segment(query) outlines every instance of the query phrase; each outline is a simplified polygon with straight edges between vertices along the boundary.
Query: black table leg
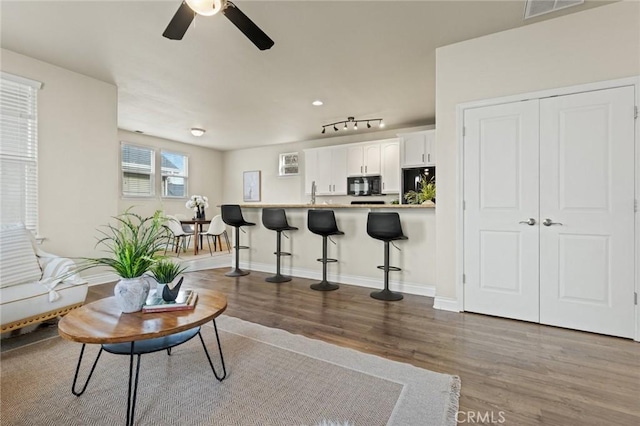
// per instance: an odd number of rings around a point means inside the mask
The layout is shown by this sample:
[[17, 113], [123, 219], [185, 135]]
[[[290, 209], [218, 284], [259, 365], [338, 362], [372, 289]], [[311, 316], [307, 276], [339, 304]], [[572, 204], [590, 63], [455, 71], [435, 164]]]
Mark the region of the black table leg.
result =
[[215, 319], [212, 320], [215, 332], [218, 347], [222, 366], [222, 370], [223, 375], [219, 376], [213, 364], [201, 334], [198, 330], [198, 336], [199, 336], [209, 363], [215, 376], [217, 380], [222, 381], [226, 378], [226, 369], [222, 350], [218, 332], [216, 323]]
[[81, 364], [86, 344], [83, 344], [76, 369], [72, 386], [72, 393], [76, 396], [82, 395], [85, 391], [94, 371], [103, 349], [101, 347], [99, 352], [95, 360], [88, 376], [85, 383], [80, 391], [76, 391], [76, 385]]

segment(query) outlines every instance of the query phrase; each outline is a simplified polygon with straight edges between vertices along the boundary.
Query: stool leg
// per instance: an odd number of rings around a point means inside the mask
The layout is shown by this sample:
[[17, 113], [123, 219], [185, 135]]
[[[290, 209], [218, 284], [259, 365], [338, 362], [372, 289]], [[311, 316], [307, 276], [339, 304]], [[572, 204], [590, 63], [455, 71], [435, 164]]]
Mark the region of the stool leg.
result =
[[291, 277], [281, 275], [281, 231], [277, 231], [276, 252], [276, 275], [271, 277], [266, 277], [265, 281], [274, 283], [278, 283], [291, 281]]
[[235, 226], [235, 268], [231, 271], [225, 274], [225, 276], [232, 277], [236, 277], [248, 275], [250, 271], [244, 271], [239, 268], [239, 261], [240, 239], [240, 235], [239, 237], [240, 228]]
[[399, 293], [390, 291], [389, 288], [389, 249], [390, 249], [388, 241], [384, 241], [384, 289], [381, 291], [372, 292], [370, 296], [375, 299], [389, 301], [397, 301], [403, 299], [403, 295]]
[[328, 245], [327, 236], [323, 236], [323, 253], [322, 257], [323, 269], [323, 277], [321, 282], [314, 284], [310, 285], [311, 289], [319, 291], [330, 291], [338, 289], [340, 285], [329, 283], [327, 280], [327, 267]]

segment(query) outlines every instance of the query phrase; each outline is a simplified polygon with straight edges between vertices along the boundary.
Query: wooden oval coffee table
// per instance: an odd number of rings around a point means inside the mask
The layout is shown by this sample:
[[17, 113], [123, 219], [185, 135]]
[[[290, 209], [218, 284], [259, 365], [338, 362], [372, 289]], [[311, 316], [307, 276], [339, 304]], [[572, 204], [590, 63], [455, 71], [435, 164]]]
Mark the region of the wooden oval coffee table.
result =
[[[133, 425], [134, 419], [141, 355], [164, 350], [170, 355], [172, 348], [185, 342], [198, 335], [209, 363], [217, 380], [222, 381], [226, 376], [226, 370], [215, 318], [224, 312], [227, 306], [227, 299], [221, 292], [197, 288], [198, 298], [195, 309], [169, 312], [147, 313], [140, 312], [130, 313], [122, 313], [116, 302], [115, 297], [106, 298], [85, 305], [71, 312], [61, 319], [58, 325], [59, 334], [65, 339], [83, 344], [81, 350], [72, 386], [72, 393], [77, 396], [82, 395], [86, 389], [100, 357], [103, 351], [119, 355], [130, 355], [130, 361], [127, 410], [126, 419], [126, 426]], [[200, 326], [209, 321], [213, 322], [222, 368], [222, 376], [217, 373], [200, 332]], [[76, 385], [86, 344], [100, 344], [101, 348], [92, 366], [86, 381], [81, 390], [76, 390]], [[134, 381], [134, 358], [137, 354], [137, 362]]]

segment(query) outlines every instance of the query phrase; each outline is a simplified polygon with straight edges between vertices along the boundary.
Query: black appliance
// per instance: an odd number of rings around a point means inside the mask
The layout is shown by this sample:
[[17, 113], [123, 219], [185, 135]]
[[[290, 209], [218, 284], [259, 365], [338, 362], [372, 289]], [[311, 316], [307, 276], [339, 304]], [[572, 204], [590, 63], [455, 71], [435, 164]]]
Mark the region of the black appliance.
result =
[[427, 182], [435, 181], [435, 165], [430, 167], [407, 168], [402, 170], [403, 176], [403, 187], [401, 201], [403, 205], [407, 203], [404, 198], [404, 194], [411, 190], [419, 192], [421, 188], [420, 180], [424, 177]]
[[382, 195], [381, 190], [381, 176], [364, 176], [360, 177], [347, 177], [347, 195], [357, 196]]

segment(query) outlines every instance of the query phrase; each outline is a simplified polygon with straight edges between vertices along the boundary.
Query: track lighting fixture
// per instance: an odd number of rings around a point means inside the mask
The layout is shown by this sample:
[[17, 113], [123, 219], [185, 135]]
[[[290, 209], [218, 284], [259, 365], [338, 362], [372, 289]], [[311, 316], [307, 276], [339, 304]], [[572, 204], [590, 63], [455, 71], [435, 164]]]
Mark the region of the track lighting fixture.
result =
[[382, 118], [369, 119], [357, 120], [353, 117], [348, 117], [346, 120], [328, 124], [322, 125], [322, 129], [321, 133], [325, 135], [326, 127], [333, 127], [333, 131], [338, 131], [337, 125], [344, 125], [342, 130], [348, 130], [348, 125], [352, 124], [354, 130], [358, 130], [358, 123], [366, 123], [369, 130], [372, 126], [369, 122], [378, 122], [378, 127], [382, 129], [385, 125]]

